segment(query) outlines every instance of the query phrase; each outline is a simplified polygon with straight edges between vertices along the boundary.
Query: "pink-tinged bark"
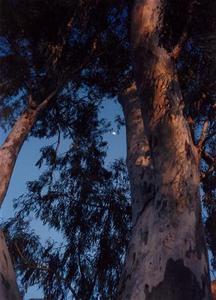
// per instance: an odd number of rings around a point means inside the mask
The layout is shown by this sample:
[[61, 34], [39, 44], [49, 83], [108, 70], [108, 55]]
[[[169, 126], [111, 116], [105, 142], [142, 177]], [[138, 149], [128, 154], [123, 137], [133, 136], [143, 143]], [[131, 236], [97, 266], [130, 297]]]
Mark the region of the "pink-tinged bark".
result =
[[0, 299], [3, 300], [21, 300], [21, 295], [20, 295], [16, 281], [16, 277], [8, 251], [3, 232], [1, 230], [0, 233]]
[[31, 130], [37, 119], [39, 113], [45, 109], [54, 95], [56, 94], [57, 90], [56, 88], [41, 104], [37, 105], [34, 103], [30, 95], [30, 104], [32, 105], [34, 104], [34, 108], [30, 107], [23, 112], [17, 120], [13, 126], [10, 132], [5, 141], [0, 148], [0, 208], [3, 202], [8, 188], [11, 177], [15, 164], [17, 158], [20, 150], [26, 138]]
[[[22, 114], [16, 122], [8, 136], [3, 144], [0, 148], [0, 206], [1, 206], [5, 197], [7, 191], [14, 167], [17, 158], [24, 141], [31, 129], [35, 122], [37, 114], [37, 110], [28, 110]], [[1, 232], [0, 239], [0, 300], [16, 300], [21, 299], [16, 281], [16, 276], [11, 262], [10, 257], [7, 246], [5, 240], [3, 232]]]
[[212, 300], [216, 300], [216, 281], [215, 280], [211, 282], [211, 286], [212, 296]]
[[[153, 195], [152, 192], [154, 188], [153, 184], [154, 176], [151, 163], [150, 152], [148, 141], [144, 127], [141, 111], [140, 100], [137, 94], [137, 90], [134, 82], [119, 98], [119, 102], [121, 103], [123, 110], [126, 126], [127, 154], [127, 163], [128, 171], [130, 182], [132, 198], [132, 221], [133, 225], [134, 225], [142, 212], [144, 206], [147, 205]], [[145, 184], [148, 177], [148, 183], [152, 182], [149, 187]]]
[[[118, 299], [127, 300], [188, 300], [192, 299], [203, 300], [211, 300], [209, 272], [207, 254], [201, 215], [201, 210], [199, 190], [200, 186], [199, 157], [197, 150], [192, 140], [188, 126], [183, 114], [183, 100], [172, 56], [160, 43], [159, 36], [163, 14], [162, 0], [136, 0], [132, 17], [132, 41], [134, 57], [134, 66], [136, 81], [140, 99], [142, 115], [145, 129], [149, 143], [154, 177], [153, 197], [143, 208], [133, 228]], [[152, 179], [146, 178], [146, 187], [152, 185]], [[145, 197], [145, 188], [143, 194], [143, 204]]]
[[16, 122], [13, 127], [10, 133], [3, 144], [0, 148], [0, 206], [1, 206], [6, 194], [11, 177], [17, 157], [25, 139], [30, 131], [32, 127], [35, 122], [37, 114], [35, 110], [28, 110], [22, 114]]

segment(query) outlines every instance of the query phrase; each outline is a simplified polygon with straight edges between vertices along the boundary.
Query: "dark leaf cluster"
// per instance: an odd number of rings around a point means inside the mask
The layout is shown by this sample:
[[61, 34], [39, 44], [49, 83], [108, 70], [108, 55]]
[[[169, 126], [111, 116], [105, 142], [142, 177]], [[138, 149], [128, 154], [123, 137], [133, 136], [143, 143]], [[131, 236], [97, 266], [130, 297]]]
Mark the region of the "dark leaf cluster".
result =
[[[45, 294], [53, 299], [64, 299], [69, 291], [76, 299], [110, 299], [114, 296], [127, 241], [127, 236], [130, 225], [130, 208], [128, 192], [128, 183], [124, 163], [116, 162], [109, 170], [105, 165], [106, 146], [101, 136], [104, 132], [104, 125], [97, 119], [98, 106], [104, 96], [117, 96], [128, 87], [133, 79], [131, 59], [131, 51], [129, 34], [131, 1], [92, 1], [50, 1], [2, 0], [0, 14], [0, 104], [1, 124], [5, 126], [12, 123], [28, 104], [28, 95], [32, 95], [36, 105], [42, 101], [57, 86], [59, 91], [46, 111], [42, 113], [32, 132], [34, 136], [56, 138], [57, 142], [42, 150], [38, 165], [46, 167], [39, 179], [28, 184], [28, 194], [21, 197], [17, 202], [20, 210], [16, 218], [21, 223], [11, 227], [11, 242], [21, 230], [22, 221], [33, 212], [44, 223], [60, 232], [66, 241], [66, 246], [60, 249], [55, 249], [55, 245], [42, 246], [32, 233], [33, 242], [24, 232], [20, 242], [25, 241], [24, 246], [19, 246], [23, 251], [27, 251], [24, 256], [35, 260], [34, 265], [48, 264], [48, 269], [42, 270], [26, 268], [20, 255], [16, 264], [24, 283], [30, 285], [37, 282], [44, 288]], [[165, 16], [160, 41], [171, 53], [180, 41], [181, 54], [175, 61], [178, 67], [178, 74], [183, 94], [184, 111], [194, 142], [199, 149], [202, 158], [200, 169], [204, 205], [207, 215], [205, 220], [208, 245], [213, 253], [213, 267], [216, 268], [215, 258], [216, 254], [215, 164], [216, 134], [215, 114], [216, 110], [215, 59], [216, 42], [215, 37], [215, 0], [189, 1], [164, 1]], [[61, 155], [61, 139], [67, 139], [71, 146]], [[15, 247], [11, 244], [11, 248], [15, 256]]]
[[[130, 229], [131, 209], [129, 187], [126, 167], [123, 161], [116, 161], [109, 168], [105, 166], [106, 144], [101, 137], [106, 130], [103, 120], [98, 119], [98, 107], [89, 101], [84, 102], [78, 101], [72, 108], [76, 110], [67, 139], [67, 150], [61, 153], [61, 141], [59, 145], [54, 144], [41, 149], [41, 157], [36, 164], [44, 170], [39, 179], [28, 183], [28, 193], [17, 199], [14, 206], [19, 208], [15, 219], [9, 221], [5, 228], [8, 232], [9, 248], [22, 283], [24, 287], [36, 284], [43, 289], [45, 297], [49, 299], [64, 299], [68, 296], [72, 296], [72, 299], [115, 299], [117, 286], [123, 263]], [[38, 238], [28, 228], [28, 219], [33, 215], [45, 225], [59, 233], [62, 243], [56, 243], [48, 241], [45, 245], [41, 245]], [[68, 111], [67, 117], [70, 118], [72, 112]], [[65, 129], [69, 126], [65, 119]]]

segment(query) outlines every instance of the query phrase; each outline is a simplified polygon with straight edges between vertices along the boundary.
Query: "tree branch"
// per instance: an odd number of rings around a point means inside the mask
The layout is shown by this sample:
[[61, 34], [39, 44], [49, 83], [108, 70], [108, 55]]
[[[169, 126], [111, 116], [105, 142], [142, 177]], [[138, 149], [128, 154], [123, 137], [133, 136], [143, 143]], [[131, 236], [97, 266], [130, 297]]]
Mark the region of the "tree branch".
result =
[[202, 157], [208, 165], [210, 165], [215, 163], [215, 158], [211, 156], [208, 152], [204, 151], [202, 151]]
[[36, 103], [33, 99], [33, 98], [32, 94], [30, 94], [27, 99], [28, 101], [28, 106], [29, 108], [34, 110], [35, 109], [37, 108], [37, 104]]
[[194, 7], [197, 3], [197, 1], [195, 0], [193, 1], [191, 1], [188, 8], [188, 17], [185, 24], [182, 34], [177, 44], [174, 48], [170, 55], [174, 60], [178, 59], [180, 55], [186, 41], [188, 37], [188, 25], [189, 27], [191, 20], [192, 22], [192, 16]]
[[206, 144], [208, 140], [215, 136], [216, 135], [216, 131], [214, 131], [211, 133], [204, 139], [203, 144]]
[[209, 121], [208, 119], [206, 120], [205, 121], [203, 125], [200, 137], [198, 142], [197, 145], [198, 150], [201, 151], [201, 149], [203, 145], [206, 138], [209, 126]]
[[50, 101], [57, 93], [60, 88], [60, 85], [48, 95], [47, 98], [44, 99], [42, 103], [38, 105], [37, 110], [37, 112], [39, 112], [43, 110], [50, 102]]
[[21, 259], [26, 266], [27, 264], [27, 267], [33, 269], [37, 269], [45, 271], [48, 271], [49, 269], [50, 268], [44, 265], [32, 264], [32, 262], [31, 262], [24, 256], [23, 255], [21, 251], [16, 242], [14, 243], [15, 245], [15, 247]]
[[87, 281], [85, 276], [83, 270], [82, 266], [81, 261], [79, 250], [79, 248], [77, 253], [78, 257], [78, 263], [81, 276], [85, 282], [86, 281]]
[[179, 41], [175, 47], [174, 48], [170, 55], [171, 55], [171, 57], [175, 60], [179, 58], [177, 57], [179, 57], [185, 43], [187, 39], [188, 35], [186, 31], [185, 30], [182, 34], [182, 36], [181, 36]]

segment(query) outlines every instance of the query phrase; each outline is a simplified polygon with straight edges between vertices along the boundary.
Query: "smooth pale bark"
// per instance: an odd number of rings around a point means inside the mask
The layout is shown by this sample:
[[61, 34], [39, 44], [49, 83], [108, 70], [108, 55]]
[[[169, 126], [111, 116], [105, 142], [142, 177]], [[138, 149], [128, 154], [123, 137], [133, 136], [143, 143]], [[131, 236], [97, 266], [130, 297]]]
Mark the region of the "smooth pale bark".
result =
[[[199, 188], [199, 158], [197, 150], [193, 143], [187, 123], [183, 115], [183, 105], [182, 96], [172, 57], [159, 42], [159, 33], [162, 17], [162, 0], [136, 0], [132, 17], [132, 42], [134, 50], [134, 65], [136, 82], [140, 97], [142, 114], [151, 152], [152, 165], [155, 177], [154, 196], [145, 207], [134, 226], [125, 265], [124, 276], [118, 299], [125, 300], [189, 300], [194, 299], [198, 300], [211, 299], [209, 272], [207, 254], [201, 215]], [[142, 232], [146, 232], [144, 241]]]
[[[150, 149], [143, 122], [141, 110], [140, 100], [137, 94], [137, 89], [135, 83], [119, 97], [119, 101], [122, 106], [126, 125], [127, 155], [127, 165], [131, 188], [132, 204], [132, 235], [136, 234], [134, 228], [136, 232], [136, 224], [142, 215], [149, 203], [149, 202], [153, 201], [154, 193], [154, 175], [150, 153]], [[119, 286], [119, 293], [121, 294], [125, 288], [125, 284], [130, 276], [127, 271], [123, 269], [123, 274]], [[141, 227], [140, 232], [141, 244], [145, 244], [148, 238], [148, 231], [144, 231]], [[127, 252], [130, 253], [132, 245], [130, 244]]]
[[138, 219], [144, 208], [152, 198], [152, 190], [153, 186], [150, 187], [146, 185], [146, 178], [149, 184], [150, 180], [154, 181], [153, 180], [154, 175], [153, 173], [150, 155], [150, 150], [144, 127], [141, 111], [140, 101], [138, 96], [136, 86], [134, 82], [119, 98], [119, 101], [122, 107], [124, 115], [126, 126], [127, 154], [127, 165], [130, 182], [132, 199], [132, 225], [134, 225]]
[[[14, 167], [17, 157], [25, 139], [30, 131], [36, 120], [37, 114], [37, 110], [29, 109], [22, 114], [16, 122], [13, 127], [11, 131], [3, 144], [0, 148], [0, 206], [1, 206], [5, 197], [7, 191]], [[16, 277], [11, 261], [7, 246], [5, 240], [3, 232], [1, 230], [0, 235], [0, 300], [20, 300], [21, 298], [16, 281]]]
[[44, 100], [41, 104], [37, 105], [33, 100], [31, 96], [29, 96], [29, 107], [21, 115], [17, 120], [11, 130], [5, 141], [0, 148], [0, 207], [1, 207], [7, 191], [16, 160], [18, 156], [20, 150], [25, 140], [36, 121], [39, 113], [45, 109], [53, 97], [57, 92], [58, 88], [51, 93]]
[[6, 194], [11, 177], [17, 157], [25, 139], [30, 131], [32, 127], [35, 122], [37, 114], [37, 110], [28, 110], [22, 114], [16, 122], [8, 136], [3, 144], [0, 148], [0, 206], [1, 206]]

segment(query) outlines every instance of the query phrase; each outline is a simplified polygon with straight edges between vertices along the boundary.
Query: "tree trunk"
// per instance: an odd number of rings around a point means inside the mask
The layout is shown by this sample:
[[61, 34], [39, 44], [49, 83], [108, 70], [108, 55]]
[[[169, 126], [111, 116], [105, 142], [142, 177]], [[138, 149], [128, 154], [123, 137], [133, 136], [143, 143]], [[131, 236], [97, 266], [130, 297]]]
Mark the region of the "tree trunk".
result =
[[23, 144], [23, 143], [35, 122], [37, 114], [37, 110], [28, 110], [22, 114], [16, 122], [8, 136], [3, 144], [0, 148], [0, 206], [1, 206], [5, 197], [9, 184], [14, 167], [17, 158], [20, 150]]
[[23, 143], [31, 130], [37, 119], [39, 113], [47, 107], [51, 100], [56, 94], [59, 88], [58, 86], [54, 91], [49, 94], [41, 103], [37, 105], [30, 94], [29, 99], [29, 104], [27, 109], [21, 115], [17, 120], [14, 125], [11, 131], [3, 144], [0, 148], [0, 207], [1, 207], [7, 191], [16, 160]]
[[16, 281], [16, 277], [12, 264], [8, 250], [5, 240], [4, 235], [2, 231], [0, 231], [0, 299], [3, 300], [21, 300], [21, 295], [20, 295]]
[[211, 286], [212, 296], [212, 300], [216, 300], [216, 280], [215, 280], [211, 282]]
[[134, 82], [119, 98], [119, 101], [122, 107], [124, 115], [126, 126], [127, 154], [127, 165], [130, 182], [132, 199], [132, 225], [134, 225], [138, 219], [144, 208], [152, 198], [152, 189], [146, 186], [146, 180], [151, 181], [153, 186], [154, 175], [152, 171], [152, 167], [150, 155], [150, 150], [144, 127], [141, 111], [140, 100], [137, 94], [137, 90]]
[[[124, 278], [119, 295], [119, 299], [138, 300], [189, 300], [194, 299], [198, 300], [211, 299], [209, 272], [207, 254], [201, 215], [199, 188], [200, 188], [199, 173], [199, 157], [190, 135], [190, 131], [183, 115], [183, 105], [182, 96], [174, 64], [170, 54], [160, 43], [159, 38], [160, 25], [163, 18], [162, 9], [162, 0], [136, 0], [132, 17], [132, 42], [134, 50], [134, 64], [136, 81], [141, 101], [141, 108], [142, 114], [151, 152], [152, 166], [154, 174], [154, 196], [145, 206], [134, 226], [125, 265]], [[152, 189], [152, 179], [147, 178], [145, 187]], [[143, 243], [143, 233], [145, 231], [145, 238]]]
[[[16, 160], [23, 143], [35, 122], [37, 115], [37, 110], [33, 110], [29, 109], [22, 114], [16, 122], [8, 136], [3, 144], [0, 148], [0, 206], [1, 206], [5, 197], [11, 177]], [[3, 232], [1, 230], [0, 235], [0, 300], [20, 300], [21, 298], [16, 281], [16, 277], [5, 240]]]
[[[15, 123], [11, 131], [3, 144], [0, 148], [0, 207], [1, 207], [5, 197], [9, 184], [15, 164], [17, 158], [20, 150], [26, 138], [31, 130], [37, 119], [39, 113], [46, 108], [53, 96], [57, 93], [57, 88], [39, 105], [33, 108], [29, 107], [18, 119]], [[21, 298], [16, 281], [16, 277], [5, 240], [4, 235], [2, 231], [0, 231], [0, 300], [20, 300]], [[31, 104], [33, 104], [32, 99], [30, 95]]]

